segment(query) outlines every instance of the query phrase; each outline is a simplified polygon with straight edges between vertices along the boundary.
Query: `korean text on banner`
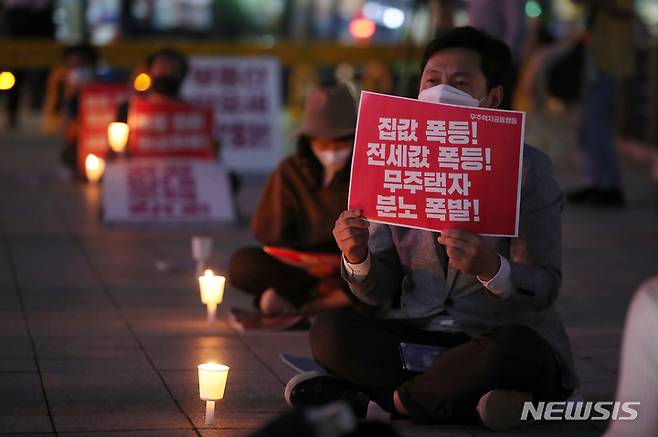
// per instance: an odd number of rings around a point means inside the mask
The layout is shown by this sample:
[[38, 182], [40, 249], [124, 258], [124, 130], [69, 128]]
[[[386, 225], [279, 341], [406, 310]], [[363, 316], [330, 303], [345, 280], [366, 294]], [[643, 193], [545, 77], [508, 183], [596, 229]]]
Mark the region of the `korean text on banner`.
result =
[[283, 157], [280, 121], [281, 107], [281, 98], [280, 65], [277, 59], [269, 57], [191, 57], [190, 62], [190, 69], [182, 88], [182, 93], [189, 101], [213, 106], [215, 113], [215, 134], [221, 145], [221, 160], [228, 168], [240, 171], [263, 171], [272, 170]]
[[140, 97], [134, 97], [130, 104], [128, 119], [130, 130], [127, 152], [132, 156], [149, 157], [169, 157], [173, 156], [205, 158], [213, 158], [213, 128], [213, 112], [211, 107], [195, 105], [180, 101], [150, 101]]
[[363, 92], [360, 101], [350, 187], [349, 209], [362, 209], [364, 217], [372, 221], [414, 228], [438, 231], [449, 228], [459, 228], [484, 235], [517, 236], [518, 230], [525, 113], [430, 103], [406, 98]]
[[92, 154], [102, 158], [109, 148], [107, 129], [110, 123], [116, 121], [117, 108], [121, 102], [127, 100], [130, 90], [123, 84], [99, 83], [85, 86], [81, 91], [79, 101], [79, 121], [80, 127], [78, 141], [78, 165], [83, 174], [86, 156]]
[[115, 161], [108, 163], [103, 181], [103, 219], [107, 223], [209, 223], [235, 220], [236, 215], [229, 185], [228, 174], [221, 164], [210, 160], [155, 158], [142, 158], [138, 159]]

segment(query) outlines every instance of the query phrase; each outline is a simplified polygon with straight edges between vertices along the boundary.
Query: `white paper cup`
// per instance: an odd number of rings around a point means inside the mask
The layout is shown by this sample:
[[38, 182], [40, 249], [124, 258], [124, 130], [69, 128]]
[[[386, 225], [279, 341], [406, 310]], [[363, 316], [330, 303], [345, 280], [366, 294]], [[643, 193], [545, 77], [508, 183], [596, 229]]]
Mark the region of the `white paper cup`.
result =
[[212, 237], [202, 236], [193, 236], [191, 239], [191, 246], [193, 259], [203, 262], [209, 259], [212, 253], [213, 241]]

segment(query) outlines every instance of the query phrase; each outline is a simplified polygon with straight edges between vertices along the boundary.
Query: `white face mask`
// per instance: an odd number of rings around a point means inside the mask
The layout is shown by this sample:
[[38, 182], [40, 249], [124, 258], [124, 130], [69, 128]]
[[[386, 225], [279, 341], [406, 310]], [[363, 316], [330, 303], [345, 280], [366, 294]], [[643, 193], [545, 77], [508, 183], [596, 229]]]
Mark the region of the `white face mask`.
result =
[[341, 168], [346, 162], [353, 152], [351, 148], [346, 149], [332, 150], [320, 150], [314, 147], [312, 147], [313, 152], [317, 158], [320, 163], [326, 168], [337, 169]]
[[419, 91], [418, 100], [434, 103], [439, 103], [448, 104], [471, 107], [479, 107], [480, 103], [486, 98], [486, 96], [479, 100], [473, 97], [469, 94], [452, 86], [444, 84], [441, 84]]

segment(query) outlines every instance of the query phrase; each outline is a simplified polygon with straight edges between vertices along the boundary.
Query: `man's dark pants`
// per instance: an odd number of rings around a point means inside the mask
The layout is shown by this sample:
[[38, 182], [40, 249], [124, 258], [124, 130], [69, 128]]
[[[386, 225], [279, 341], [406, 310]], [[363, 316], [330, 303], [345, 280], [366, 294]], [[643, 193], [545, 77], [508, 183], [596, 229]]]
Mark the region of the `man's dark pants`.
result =
[[[508, 325], [489, 330], [476, 337], [470, 337], [463, 333], [446, 333], [425, 331], [393, 321], [380, 319], [349, 309], [340, 309], [321, 314], [314, 322], [310, 334], [311, 349], [316, 360], [330, 372], [359, 386], [369, 393], [372, 399], [386, 409], [391, 409], [393, 390], [397, 391], [412, 420], [418, 423], [473, 423], [477, 421], [476, 406], [481, 396], [494, 388], [531, 392], [535, 401], [559, 401], [567, 398], [573, 390], [561, 387], [562, 374], [554, 354], [548, 343], [533, 330], [521, 325]], [[424, 374], [413, 373], [403, 369], [399, 349], [399, 342], [423, 344], [448, 347]]]

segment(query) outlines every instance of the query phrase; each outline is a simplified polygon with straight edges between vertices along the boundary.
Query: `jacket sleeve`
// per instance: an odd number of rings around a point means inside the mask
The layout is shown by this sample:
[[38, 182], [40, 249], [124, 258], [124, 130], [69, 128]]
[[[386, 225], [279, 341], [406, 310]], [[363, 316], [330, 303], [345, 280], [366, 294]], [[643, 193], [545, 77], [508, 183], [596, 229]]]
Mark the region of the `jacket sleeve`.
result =
[[271, 175], [262, 194], [251, 224], [251, 229], [254, 236], [261, 244], [283, 247], [293, 247], [298, 240], [295, 218], [301, 212], [295, 195], [291, 189], [291, 184], [286, 180], [285, 173], [280, 165]]
[[522, 308], [541, 310], [551, 305], [557, 298], [561, 284], [561, 213], [564, 202], [564, 197], [552, 174], [552, 165], [548, 157], [540, 152], [538, 156], [526, 170], [525, 179], [522, 189], [519, 230], [519, 237], [511, 239], [510, 258], [512, 293], [511, 297], [503, 301], [507, 304]]
[[389, 226], [375, 223], [371, 223], [370, 230], [369, 246], [371, 261], [371, 266], [366, 278], [359, 282], [353, 281], [342, 266], [343, 278], [347, 281], [354, 296], [362, 302], [370, 306], [387, 308], [392, 305], [394, 297], [400, 288], [403, 276], [401, 267]]

